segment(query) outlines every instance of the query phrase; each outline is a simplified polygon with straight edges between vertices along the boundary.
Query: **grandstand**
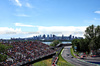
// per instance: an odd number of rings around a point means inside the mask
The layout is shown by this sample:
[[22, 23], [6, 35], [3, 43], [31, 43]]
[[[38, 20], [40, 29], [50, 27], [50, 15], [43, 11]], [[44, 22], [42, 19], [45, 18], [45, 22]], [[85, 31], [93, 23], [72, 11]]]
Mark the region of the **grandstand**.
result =
[[8, 49], [7, 56], [8, 56], [6, 60], [7, 61], [1, 62], [0, 61], [0, 66], [17, 66], [26, 64], [33, 61], [37, 61], [36, 60], [50, 55], [56, 53], [56, 51], [52, 49], [49, 48], [51, 47], [41, 42], [37, 41], [20, 41], [18, 42], [7, 42], [9, 43], [2, 42], [2, 44], [6, 44], [14, 46], [13, 47], [13, 48]]

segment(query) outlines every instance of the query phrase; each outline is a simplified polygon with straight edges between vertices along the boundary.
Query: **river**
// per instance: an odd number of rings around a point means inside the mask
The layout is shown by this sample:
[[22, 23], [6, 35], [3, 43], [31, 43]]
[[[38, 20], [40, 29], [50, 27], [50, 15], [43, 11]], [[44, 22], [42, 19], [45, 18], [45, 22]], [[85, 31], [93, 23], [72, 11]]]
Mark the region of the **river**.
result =
[[[53, 42], [42, 42], [49, 45]], [[72, 42], [62, 42], [63, 44], [70, 43]]]

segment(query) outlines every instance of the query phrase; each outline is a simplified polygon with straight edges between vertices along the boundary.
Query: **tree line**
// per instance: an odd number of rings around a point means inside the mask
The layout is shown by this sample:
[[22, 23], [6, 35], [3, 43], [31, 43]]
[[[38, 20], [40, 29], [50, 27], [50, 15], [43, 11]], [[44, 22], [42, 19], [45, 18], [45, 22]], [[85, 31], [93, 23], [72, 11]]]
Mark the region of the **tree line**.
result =
[[82, 52], [86, 52], [90, 53], [91, 51], [95, 51], [97, 55], [97, 50], [100, 49], [100, 25], [96, 26], [92, 25], [88, 27], [87, 27], [85, 31], [85, 35], [84, 33], [85, 38], [83, 39], [74, 39], [72, 42], [72, 47], [75, 51], [75, 46], [76, 48], [77, 46], [76, 51]]
[[49, 45], [55, 47], [56, 46], [60, 43], [62, 43], [58, 40], [55, 40]]
[[6, 44], [5, 45], [0, 43], [0, 62], [5, 61], [7, 58], [7, 51], [9, 48], [13, 48], [11, 47], [13, 46]]

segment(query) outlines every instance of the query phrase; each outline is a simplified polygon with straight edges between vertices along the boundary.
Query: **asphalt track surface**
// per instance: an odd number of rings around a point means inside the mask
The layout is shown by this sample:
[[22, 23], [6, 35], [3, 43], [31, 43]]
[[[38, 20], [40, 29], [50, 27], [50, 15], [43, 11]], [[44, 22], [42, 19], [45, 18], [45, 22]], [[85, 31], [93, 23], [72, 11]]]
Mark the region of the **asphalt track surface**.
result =
[[87, 62], [82, 61], [76, 58], [73, 58], [70, 51], [71, 46], [65, 46], [61, 55], [62, 55], [63, 58], [67, 61], [76, 66], [98, 66], [94, 64], [91, 64]]

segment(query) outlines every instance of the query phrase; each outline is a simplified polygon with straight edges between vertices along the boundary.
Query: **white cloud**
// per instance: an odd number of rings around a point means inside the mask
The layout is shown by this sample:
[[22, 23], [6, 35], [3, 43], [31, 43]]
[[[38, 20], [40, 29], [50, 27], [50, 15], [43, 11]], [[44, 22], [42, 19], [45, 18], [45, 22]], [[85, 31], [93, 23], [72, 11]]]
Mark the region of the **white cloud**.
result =
[[49, 27], [39, 26], [39, 31], [57, 31], [55, 32], [60, 31], [84, 31], [86, 27], [86, 26], [79, 27], [69, 26], [53, 26]]
[[0, 27], [0, 34], [15, 34], [21, 32], [21, 29], [19, 28], [14, 29], [12, 28], [4, 27]]
[[30, 16], [23, 14], [18, 14], [14, 16], [26, 17], [30, 17]]
[[19, 26], [26, 27], [36, 27], [32, 25], [27, 25], [20, 23], [15, 23], [15, 26]]
[[95, 11], [94, 13], [100, 14], [100, 11]]
[[30, 34], [25, 37], [31, 37], [41, 35], [39, 34]]
[[40, 34], [34, 32], [32, 33], [28, 32], [24, 32], [20, 29], [22, 28], [15, 28], [17, 29], [5, 27], [0, 27], [0, 40], [1, 38], [4, 39], [17, 38], [22, 37], [20, 38], [31, 37], [35, 35], [39, 35]]
[[84, 23], [88, 24], [86, 23], [93, 24], [97, 22], [94, 20], [84, 20]]
[[32, 8], [32, 6], [28, 3], [26, 3], [26, 6], [30, 8]]
[[23, 5], [18, 1], [20, 0], [16, 0], [14, 1], [18, 4], [17, 5], [21, 7]]
[[94, 20], [100, 20], [100, 18], [94, 18]]
[[78, 35], [76, 36], [80, 35], [79, 36], [81, 35], [82, 37], [87, 26], [76, 26], [78, 27], [72, 26], [49, 26], [51, 27], [39, 26], [27, 25], [20, 23], [15, 23], [15, 26], [19, 26], [30, 27], [37, 27], [38, 28], [37, 32], [38, 30], [39, 34], [52, 34], [63, 35], [61, 34], [68, 35], [73, 34], [74, 35]]
[[13, 32], [17, 31], [21, 31], [21, 29], [17, 28], [16, 29], [5, 27], [0, 27], [0, 32], [3, 31], [13, 31]]
[[20, 38], [18, 37], [23, 38], [32, 37], [38, 35], [40, 34], [37, 32], [25, 32], [20, 29], [22, 28], [15, 28], [17, 29], [5, 27], [0, 27], [0, 39], [5, 39], [16, 38]]
[[73, 26], [53, 26], [49, 27], [39, 26], [38, 29], [38, 31], [42, 33], [43, 34], [44, 33], [48, 34], [52, 34], [63, 35], [61, 34], [66, 35], [67, 35], [67, 36], [71, 34], [74, 35], [79, 36], [83, 36], [84, 34], [84, 32], [86, 28], [86, 26], [77, 27]]
[[32, 5], [25, 0], [22, 0], [25, 2], [21, 2], [21, 0], [8, 0], [10, 1], [14, 2], [12, 3], [14, 4], [21, 7], [22, 5], [25, 6], [29, 8], [34, 8]]
[[60, 36], [63, 34], [65, 36], [69, 36], [71, 34], [75, 36], [79, 36], [84, 37], [84, 33], [87, 26], [76, 26], [78, 27], [74, 26], [52, 26], [48, 27], [42, 26], [38, 26], [28, 25], [21, 23], [15, 23], [15, 26], [29, 27], [32, 27], [34, 29], [33, 27], [37, 27], [38, 28], [37, 32], [32, 31], [30, 32], [25, 32], [20, 29], [22, 28], [15, 28], [17, 29], [5, 27], [0, 27], [0, 38], [5, 38], [18, 37], [16, 38], [21, 37], [32, 37], [36, 35], [50, 34], [54, 34]]

